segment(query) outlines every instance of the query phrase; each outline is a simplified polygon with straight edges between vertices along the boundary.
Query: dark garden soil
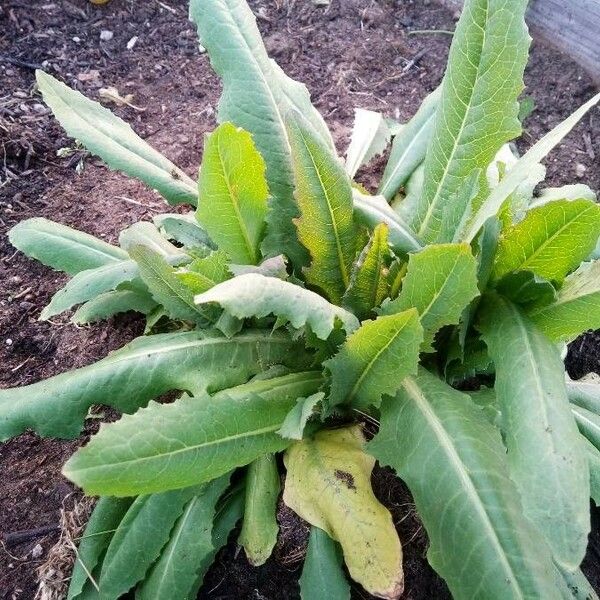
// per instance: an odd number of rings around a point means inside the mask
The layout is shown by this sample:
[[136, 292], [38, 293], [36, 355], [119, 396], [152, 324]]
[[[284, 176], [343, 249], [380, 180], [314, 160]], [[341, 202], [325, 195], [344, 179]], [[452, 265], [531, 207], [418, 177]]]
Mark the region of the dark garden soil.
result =
[[[75, 328], [64, 315], [50, 323], [37, 321], [38, 314], [66, 278], [17, 253], [7, 241], [6, 230], [27, 217], [44, 216], [114, 241], [122, 227], [166, 210], [157, 195], [79, 151], [59, 158], [56, 151], [73, 145], [42, 104], [35, 90], [33, 69], [38, 65], [97, 100], [100, 88], [115, 87], [122, 95], [131, 94], [134, 108], [108, 104], [146, 139], [193, 176], [200, 162], [203, 134], [215, 127], [215, 109], [220, 89], [206, 56], [199, 53], [184, 0], [115, 0], [101, 8], [82, 0], [1, 0], [0, 13], [0, 388], [27, 384], [101, 358], [143, 331], [141, 320], [129, 314], [92, 327]], [[411, 115], [425, 95], [436, 87], [442, 75], [451, 36], [418, 31], [454, 29], [456, 15], [425, 0], [331, 0], [330, 6], [318, 6], [311, 0], [255, 0], [251, 2], [271, 55], [295, 78], [306, 82], [318, 107], [330, 125], [341, 153], [346, 147], [355, 106], [377, 110], [403, 121]], [[61, 507], [69, 508], [79, 495], [60, 474], [61, 464], [86, 437], [73, 441], [42, 440], [27, 433], [0, 446], [0, 537], [16, 531], [58, 524]], [[252, 570], [233, 542], [221, 552], [207, 579], [201, 598], [246, 600], [299, 598], [297, 583], [306, 540], [306, 527], [288, 510], [281, 508], [281, 537], [273, 558], [262, 568]], [[536, 110], [526, 122], [525, 147], [565, 117], [595, 91], [591, 80], [579, 67], [548, 48], [534, 45], [525, 93], [535, 98]], [[381, 468], [374, 473], [374, 490], [392, 512], [405, 546], [406, 599], [448, 599], [448, 591], [425, 561], [427, 541], [406, 487]], [[600, 110], [592, 111], [547, 162], [550, 183], [559, 184], [581, 180], [600, 189]], [[59, 536], [56, 532], [0, 548], [0, 599], [32, 600], [36, 594], [36, 571]], [[600, 337], [594, 333], [572, 343], [567, 360], [572, 377], [600, 370]], [[597, 586], [600, 581], [600, 529], [596, 523], [584, 569]], [[362, 176], [368, 186], [383, 163], [381, 159]], [[112, 39], [100, 40], [103, 30], [112, 32]], [[363, 590], [355, 589], [355, 598], [367, 598]], [[126, 46], [135, 35], [138, 40], [130, 50]]]

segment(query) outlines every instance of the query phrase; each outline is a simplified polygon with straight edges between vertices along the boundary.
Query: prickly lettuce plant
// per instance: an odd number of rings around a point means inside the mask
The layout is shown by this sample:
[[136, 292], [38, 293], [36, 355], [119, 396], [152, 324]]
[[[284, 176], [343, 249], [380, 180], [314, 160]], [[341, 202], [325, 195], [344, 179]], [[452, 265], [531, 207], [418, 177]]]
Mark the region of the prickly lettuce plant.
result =
[[[66, 131], [112, 167], [142, 180], [172, 204], [196, 205], [194, 212], [165, 214], [122, 231], [118, 247], [45, 219], [30, 219], [14, 227], [9, 238], [22, 252], [72, 276], [41, 314], [45, 319], [79, 305], [71, 320], [83, 324], [131, 309], [147, 315], [147, 333], [95, 364], [24, 387], [0, 391], [0, 438], [7, 439], [29, 429], [48, 437], [77, 437], [92, 405], [107, 404], [124, 413], [120, 420], [106, 425], [66, 463], [63, 474], [99, 500], [79, 546], [68, 597], [115, 599], [134, 589], [137, 599], [194, 598], [214, 557], [240, 519], [238, 540], [252, 564], [261, 565], [269, 558], [277, 541], [277, 504], [284, 471], [283, 501], [312, 526], [300, 585], [303, 599], [350, 598], [346, 573], [374, 596], [397, 599], [403, 591], [402, 548], [390, 514], [372, 492], [370, 478], [376, 460], [391, 467], [409, 486], [430, 541], [428, 559], [458, 598], [556, 598], [596, 596], [580, 571], [590, 526], [589, 497], [600, 502], [600, 393], [596, 383], [566, 381], [560, 346], [588, 329], [600, 328], [600, 273], [597, 244], [600, 233], [600, 210], [590, 189], [583, 185], [534, 190], [545, 176], [540, 161], [600, 98], [596, 96], [519, 158], [508, 144], [521, 133], [518, 98], [530, 40], [523, 19], [526, 0], [468, 0], [456, 30], [444, 79], [409, 122], [399, 127], [376, 113], [359, 110], [345, 165], [337, 156], [331, 136], [303, 86], [287, 77], [265, 52], [251, 12], [241, 0], [192, 0], [190, 13], [223, 85], [218, 128], [207, 136], [198, 183], [150, 147], [117, 117], [45, 73], [38, 72], [39, 89]], [[394, 140], [378, 194], [372, 196], [351, 181], [358, 168]], [[368, 442], [361, 424], [379, 422], [378, 433]], [[169, 404], [155, 399], [175, 389], [181, 396]]]

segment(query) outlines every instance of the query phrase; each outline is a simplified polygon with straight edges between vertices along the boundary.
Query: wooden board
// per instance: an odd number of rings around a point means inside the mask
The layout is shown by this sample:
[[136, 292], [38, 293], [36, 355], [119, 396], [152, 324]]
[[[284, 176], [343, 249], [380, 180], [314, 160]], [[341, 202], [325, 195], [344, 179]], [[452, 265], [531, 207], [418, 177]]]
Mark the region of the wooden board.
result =
[[[597, 82], [600, 82], [600, 0], [531, 0], [527, 19], [533, 34], [545, 40], [562, 52], [570, 56], [587, 70]], [[455, 8], [462, 6], [463, 0], [442, 0], [442, 3]]]

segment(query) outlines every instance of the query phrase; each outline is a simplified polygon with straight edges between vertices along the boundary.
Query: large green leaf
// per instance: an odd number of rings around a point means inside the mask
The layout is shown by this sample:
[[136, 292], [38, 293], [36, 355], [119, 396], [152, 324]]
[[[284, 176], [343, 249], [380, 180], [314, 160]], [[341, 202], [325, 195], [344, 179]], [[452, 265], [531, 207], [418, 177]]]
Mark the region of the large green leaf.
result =
[[423, 350], [430, 351], [435, 334], [441, 327], [452, 324], [457, 324], [464, 309], [479, 293], [477, 285], [477, 264], [468, 244], [440, 244], [428, 246], [420, 252], [409, 256], [408, 269], [399, 295], [395, 300], [384, 303], [381, 310], [382, 314], [389, 315], [415, 307], [419, 313], [425, 334]]
[[404, 253], [417, 251], [421, 250], [422, 246], [416, 235], [407, 224], [389, 205], [383, 196], [370, 196], [353, 189], [353, 200], [355, 216], [360, 222], [372, 229], [381, 223], [385, 223], [388, 227], [389, 242], [392, 248], [398, 253]]
[[293, 327], [299, 328], [307, 324], [319, 339], [326, 339], [334, 328], [336, 320], [340, 321], [348, 333], [359, 327], [359, 323], [355, 316], [347, 311], [328, 302], [316, 293], [275, 277], [269, 277], [256, 273], [248, 273], [223, 282], [206, 292], [195, 297], [195, 302], [199, 304], [218, 303], [229, 313], [237, 318], [262, 317], [272, 314], [290, 321]]
[[370, 406], [378, 407], [383, 394], [393, 395], [398, 389], [404, 377], [416, 373], [419, 357], [419, 352], [423, 339], [423, 329], [416, 309], [412, 308], [396, 314], [379, 317], [372, 321], [365, 321], [345, 342], [338, 354], [324, 363], [326, 367], [331, 373], [332, 382], [329, 403], [333, 406], [344, 403], [365, 410]]
[[353, 219], [353, 205], [351, 184], [340, 161], [330, 148], [313, 132], [300, 115], [287, 116], [286, 122], [290, 143], [295, 184], [295, 196], [301, 215], [295, 221], [300, 241], [310, 253], [310, 265], [304, 271], [307, 282], [321, 289], [332, 302], [339, 304], [350, 280], [350, 270], [356, 253], [357, 229]]
[[[470, 199], [476, 207], [485, 189], [479, 190], [480, 198], [468, 198], [461, 189], [476, 170], [483, 172], [503, 145], [520, 134], [521, 126], [518, 118], [519, 104], [517, 99], [523, 88], [523, 72], [526, 64], [530, 39], [523, 19], [528, 0], [467, 0], [454, 34], [435, 122], [435, 127], [425, 160], [425, 177], [422, 197], [417, 207], [414, 224], [418, 235], [428, 242], [448, 242], [453, 240], [456, 227], [470, 211]], [[446, 222], [450, 216], [445, 213], [447, 205], [462, 203], [461, 198], [467, 198], [461, 206], [452, 207], [453, 222]]]
[[40, 316], [41, 319], [47, 319], [64, 311], [74, 306], [88, 301], [108, 291], [113, 290], [120, 284], [124, 282], [130, 282], [138, 277], [139, 273], [136, 263], [130, 259], [116, 262], [112, 262], [102, 266], [82, 271], [78, 273], [61, 289], [52, 297], [51, 301], [43, 310]]
[[552, 578], [552, 563], [549, 550], [544, 542], [523, 516], [518, 493], [508, 474], [505, 450], [498, 430], [489, 423], [483, 413], [466, 396], [425, 371], [421, 371], [418, 376], [405, 378], [400, 391], [394, 398], [385, 398], [382, 404], [380, 431], [367, 448], [382, 464], [392, 466], [410, 488], [430, 541], [428, 560], [446, 581], [455, 599], [496, 598], [504, 600], [530, 598], [559, 599]]
[[276, 433], [297, 398], [314, 393], [321, 382], [321, 377], [303, 374], [295, 377], [288, 376], [282, 383], [279, 378], [271, 380], [261, 393], [252, 392], [242, 386], [242, 390], [223, 391], [213, 397], [203, 395], [191, 398], [184, 397], [171, 404], [160, 404], [153, 402], [133, 415], [126, 415], [119, 422], [103, 425], [87, 446], [76, 452], [64, 467], [64, 474], [79, 485], [89, 494], [105, 494], [121, 496], [153, 492], [183, 487], [209, 481], [235, 468], [249, 463], [266, 453], [284, 450], [290, 443]]
[[391, 200], [400, 187], [406, 184], [410, 176], [424, 159], [434, 129], [436, 112], [442, 88], [438, 88], [425, 99], [414, 116], [400, 131], [395, 137], [392, 145], [392, 149], [379, 186], [378, 193], [384, 196], [387, 200]]
[[73, 600], [80, 597], [85, 587], [92, 585], [88, 578], [100, 563], [102, 557], [112, 538], [115, 531], [132, 503], [132, 498], [118, 498], [105, 497], [99, 499], [94, 509], [78, 545], [76, 559], [70, 579], [67, 600]]
[[257, 459], [249, 465], [246, 477], [246, 490], [244, 519], [238, 542], [244, 549], [249, 562], [255, 566], [263, 565], [270, 556], [276, 543], [279, 530], [276, 517], [277, 511], [277, 505], [280, 489], [280, 481], [276, 458], [273, 454], [268, 454]]
[[120, 262], [128, 259], [127, 253], [123, 250], [93, 236], [41, 217], [21, 221], [10, 230], [8, 235], [10, 243], [28, 256], [33, 258], [54, 269], [74, 275], [82, 271]]
[[23, 387], [0, 390], [0, 440], [5, 440], [31, 428], [41, 435], [59, 437], [74, 437], [79, 433], [89, 407], [94, 404], [108, 404], [124, 412], [132, 412], [152, 399], [170, 390], [183, 390], [199, 393], [206, 390], [210, 392], [238, 384], [272, 364], [298, 364], [303, 362], [305, 356], [300, 343], [293, 342], [285, 334], [256, 331], [248, 331], [230, 340], [215, 332], [196, 331], [151, 336], [137, 339], [97, 363]]
[[210, 324], [210, 316], [205, 309], [194, 304], [194, 290], [178, 277], [174, 268], [158, 253], [148, 247], [139, 245], [129, 249], [129, 253], [137, 265], [141, 277], [156, 302], [164, 307], [165, 311], [173, 318], [195, 321], [203, 325]]
[[369, 241], [352, 268], [349, 285], [343, 297], [343, 305], [351, 310], [361, 318], [368, 316], [374, 308], [380, 305], [389, 292], [388, 271], [392, 256], [388, 242], [388, 227], [385, 223], [381, 223], [375, 227]]
[[284, 454], [287, 473], [283, 498], [285, 503], [310, 524], [322, 529], [342, 546], [346, 565], [352, 578], [358, 582], [370, 593], [381, 598], [396, 599], [403, 591], [402, 550], [390, 513], [375, 497], [371, 487], [370, 478], [375, 460], [363, 451], [364, 438], [358, 425], [338, 429], [321, 431], [312, 438], [297, 442]]
[[185, 489], [137, 497], [120, 523], [112, 537], [104, 558], [98, 583], [102, 600], [117, 600], [143, 578], [169, 539], [173, 526], [181, 514], [187, 502], [202, 489], [198, 486]]
[[600, 206], [589, 200], [582, 199], [573, 201], [565, 200], [555, 201], [530, 210], [522, 221], [502, 234], [497, 252], [492, 277], [497, 280], [504, 275], [516, 271], [528, 270], [543, 278], [561, 283], [566, 275], [588, 257], [595, 247], [600, 235]]
[[256, 149], [249, 133], [230, 123], [224, 123], [206, 138], [199, 180], [199, 202], [196, 214], [198, 221], [221, 250], [225, 251], [234, 263], [256, 265], [260, 259], [260, 243], [264, 233], [268, 191], [265, 175], [265, 163]]
[[519, 185], [529, 177], [538, 164], [573, 128], [588, 111], [600, 101], [600, 93], [592, 98], [542, 138], [524, 154], [502, 179], [485, 200], [477, 209], [464, 234], [463, 239], [470, 242], [474, 239], [485, 222], [500, 212], [502, 206], [506, 200]]
[[139, 179], [158, 192], [171, 204], [184, 203], [195, 204], [197, 199], [196, 184], [185, 173], [133, 132], [130, 126], [114, 115], [106, 108], [82, 95], [41, 70], [36, 70], [36, 79], [44, 100], [69, 135], [78, 140], [90, 151], [101, 158], [110, 168], [118, 170]]
[[342, 554], [339, 544], [332, 540], [327, 533], [318, 527], [312, 526], [307, 551], [300, 580], [299, 579], [301, 600], [350, 600], [350, 588], [346, 580], [342, 566], [343, 561]]
[[482, 302], [478, 324], [495, 365], [496, 377], [495, 386], [506, 447], [510, 474], [519, 489], [525, 514], [549, 541], [555, 561], [571, 571], [578, 567], [585, 553], [590, 525], [589, 516], [589, 482], [585, 460], [575, 422], [569, 406], [564, 379], [564, 368], [557, 349], [522, 313], [515, 305], [498, 296], [487, 296]]
[[271, 197], [266, 238], [263, 247], [268, 257], [284, 253], [298, 269], [306, 260], [306, 253], [297, 240], [293, 219], [298, 214], [293, 195], [294, 187], [289, 142], [283, 118], [292, 110], [298, 110], [310, 123], [314, 131], [333, 149], [333, 143], [324, 121], [311, 103], [306, 87], [291, 79], [268, 57], [251, 11], [245, 2], [238, 0], [192, 0], [190, 4], [190, 17], [196, 23], [201, 43], [207, 49], [213, 68], [223, 81], [223, 93], [220, 100], [218, 114], [220, 122], [229, 121], [251, 133], [255, 143], [266, 164], [266, 176]]
[[71, 321], [76, 324], [84, 324], [93, 322], [110, 317], [116, 314], [129, 311], [135, 311], [146, 315], [153, 311], [157, 306], [148, 293], [134, 290], [124, 289], [119, 289], [101, 294], [79, 307], [72, 316]]
[[215, 550], [212, 541], [213, 520], [216, 504], [228, 485], [230, 476], [226, 475], [207, 484], [187, 502], [170, 535], [169, 540], [163, 549], [159, 557], [136, 590], [136, 600], [170, 600], [191, 598], [190, 592], [194, 587], [199, 575], [199, 569], [207, 558], [212, 556]]
[[590, 329], [594, 330], [600, 328], [600, 260], [589, 263], [584, 263], [573, 273], [567, 277], [554, 302], [550, 304], [532, 307], [527, 311], [529, 316], [542, 332], [554, 341], [571, 341], [580, 334]]

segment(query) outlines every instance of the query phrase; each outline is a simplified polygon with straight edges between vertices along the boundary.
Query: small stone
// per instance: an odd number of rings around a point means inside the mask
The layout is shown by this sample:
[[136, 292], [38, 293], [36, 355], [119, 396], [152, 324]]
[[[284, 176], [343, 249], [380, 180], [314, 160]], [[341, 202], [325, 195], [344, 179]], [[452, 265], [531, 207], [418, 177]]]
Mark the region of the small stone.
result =
[[138, 40], [138, 36], [134, 36], [128, 41], [126, 46], [127, 50], [132, 50], [136, 44]]
[[580, 163], [577, 163], [575, 169], [575, 173], [577, 178], [582, 178], [585, 174], [587, 170], [587, 168], [584, 164]]
[[37, 559], [41, 557], [43, 553], [43, 548], [40, 543], [36, 544], [32, 550], [31, 555], [33, 559]]
[[16, 275], [10, 278], [10, 282], [15, 284], [19, 284], [22, 282], [22, 278], [20, 276]]
[[81, 42], [81, 38], [77, 37], [79, 36], [74, 36], [72, 39], [72, 41], [76, 43], [80, 43]]
[[103, 41], [108, 41], [112, 40], [114, 35], [112, 31], [108, 30], [102, 30], [100, 33], [100, 40]]
[[10, 338], [8, 338], [5, 340], [5, 344], [8, 346], [12, 346], [13, 342], [14, 341]]

